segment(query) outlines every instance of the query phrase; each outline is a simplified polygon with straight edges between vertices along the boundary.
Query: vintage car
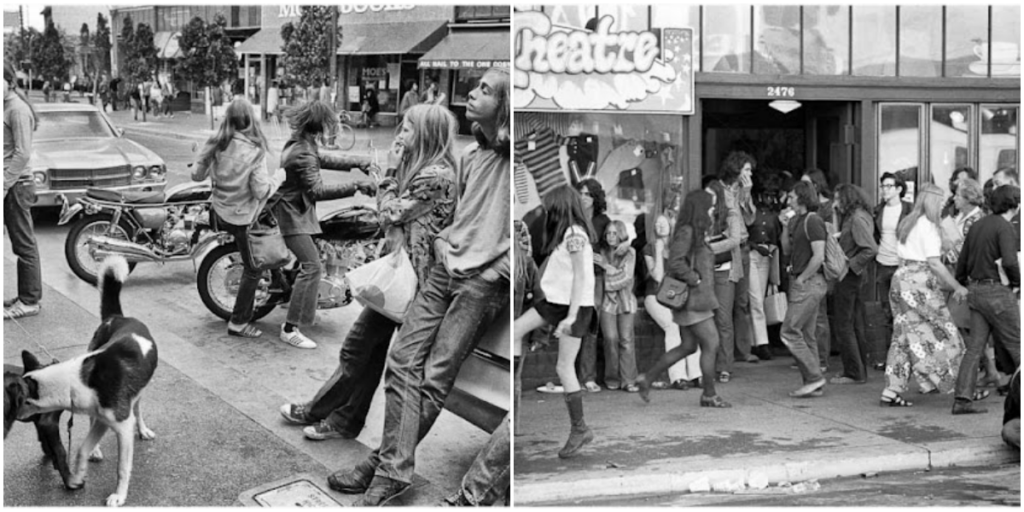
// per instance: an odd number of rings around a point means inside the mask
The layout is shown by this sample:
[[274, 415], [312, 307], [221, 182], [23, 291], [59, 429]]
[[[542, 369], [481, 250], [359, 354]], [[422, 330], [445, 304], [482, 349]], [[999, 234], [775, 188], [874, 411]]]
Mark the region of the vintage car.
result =
[[37, 189], [37, 207], [61, 207], [65, 199], [72, 203], [90, 187], [115, 191], [161, 192], [166, 185], [166, 164], [156, 153], [123, 136], [123, 131], [115, 127], [102, 111], [92, 105], [67, 103], [36, 103], [34, 107], [40, 119], [33, 138], [33, 150], [29, 164]]

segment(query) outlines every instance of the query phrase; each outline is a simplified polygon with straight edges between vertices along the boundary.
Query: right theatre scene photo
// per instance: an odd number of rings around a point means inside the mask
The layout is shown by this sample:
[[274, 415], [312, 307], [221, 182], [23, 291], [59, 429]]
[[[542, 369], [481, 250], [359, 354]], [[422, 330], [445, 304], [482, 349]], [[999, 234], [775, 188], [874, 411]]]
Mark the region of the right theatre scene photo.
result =
[[978, 506], [1020, 506], [1020, 225], [1019, 150], [1021, 11], [1020, 5], [514, 5], [512, 9], [514, 292], [513, 350], [515, 357], [514, 506]]

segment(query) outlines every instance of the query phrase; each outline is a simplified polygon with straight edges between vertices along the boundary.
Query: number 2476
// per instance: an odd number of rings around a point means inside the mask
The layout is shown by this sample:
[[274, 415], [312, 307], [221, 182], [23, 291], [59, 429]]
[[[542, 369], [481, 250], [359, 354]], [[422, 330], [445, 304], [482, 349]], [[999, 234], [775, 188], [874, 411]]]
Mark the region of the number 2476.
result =
[[775, 86], [767, 86], [767, 97], [795, 97], [795, 87]]

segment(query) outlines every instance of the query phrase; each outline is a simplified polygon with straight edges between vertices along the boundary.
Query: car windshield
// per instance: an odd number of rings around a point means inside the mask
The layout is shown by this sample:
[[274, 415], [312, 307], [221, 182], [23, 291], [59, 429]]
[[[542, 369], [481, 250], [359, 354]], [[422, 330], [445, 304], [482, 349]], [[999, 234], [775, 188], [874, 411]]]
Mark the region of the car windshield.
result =
[[98, 112], [88, 111], [78, 111], [76, 112], [39, 112], [40, 119], [35, 136], [35, 140], [45, 140], [79, 138], [111, 138], [115, 136], [108, 123], [103, 120]]

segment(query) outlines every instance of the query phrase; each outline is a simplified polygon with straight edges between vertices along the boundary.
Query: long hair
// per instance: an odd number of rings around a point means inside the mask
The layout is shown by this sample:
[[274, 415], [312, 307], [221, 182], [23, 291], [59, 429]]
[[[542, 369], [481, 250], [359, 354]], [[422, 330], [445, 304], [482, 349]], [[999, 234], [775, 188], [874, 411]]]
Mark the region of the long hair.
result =
[[199, 161], [205, 164], [214, 159], [217, 153], [225, 151], [236, 133], [241, 134], [257, 146], [261, 157], [265, 155], [268, 150], [268, 142], [262, 131], [260, 124], [252, 115], [252, 104], [243, 97], [236, 97], [225, 110], [224, 118], [217, 133], [209, 138], [200, 156]]
[[457, 136], [458, 122], [454, 114], [445, 107], [429, 104], [417, 104], [406, 112], [403, 123], [410, 123], [413, 134], [411, 143], [406, 146], [402, 161], [398, 167], [398, 178], [403, 190], [419, 171], [426, 167], [434, 165], [446, 166], [454, 170], [457, 164], [454, 145]]
[[716, 197], [715, 210], [715, 216], [712, 218], [711, 233], [716, 235], [725, 232], [728, 228], [728, 209], [726, 204], [725, 191], [725, 186], [720, 179], [715, 179], [708, 182], [704, 188], [705, 190], [709, 188], [713, 191]]
[[548, 236], [544, 250], [544, 254], [551, 254], [562, 240], [566, 232], [571, 226], [576, 225], [584, 227], [592, 244], [595, 236], [591, 222], [586, 217], [583, 210], [580, 194], [568, 185], [561, 185], [550, 192], [544, 198], [543, 205], [547, 213], [546, 232]]
[[606, 257], [615, 257], [611, 254], [615, 248], [611, 246], [607, 243], [606, 238], [608, 232], [614, 230], [618, 238], [619, 238], [618, 243], [628, 240], [629, 235], [625, 223], [620, 220], [612, 220], [607, 225], [604, 233], [597, 235], [601, 237], [601, 239], [599, 246], [602, 252], [607, 252]]
[[313, 100], [292, 108], [285, 115], [293, 134], [306, 139], [311, 139], [323, 133], [330, 133], [337, 129], [338, 118], [333, 108], [326, 103], [319, 100]]
[[593, 215], [596, 216], [603, 214], [607, 208], [607, 202], [606, 195], [600, 183], [596, 179], [590, 178], [579, 181], [576, 188], [578, 191], [582, 191], [582, 188], [586, 188], [593, 201]]
[[808, 170], [803, 174], [808, 177], [815, 188], [817, 194], [825, 197], [831, 199], [832, 193], [826, 174], [821, 169], [813, 168]]
[[859, 208], [869, 212], [868, 204], [868, 200], [863, 190], [856, 185], [843, 183], [836, 188], [834, 198], [839, 201], [837, 209], [840, 215], [840, 225]]
[[750, 162], [752, 169], [755, 164], [753, 157], [747, 153], [742, 151], [732, 151], [727, 156], [720, 166], [718, 176], [723, 183], [731, 185], [736, 182], [740, 175], [745, 164]]
[[708, 213], [714, 203], [712, 194], [703, 189], [697, 189], [688, 193], [684, 200], [675, 229], [677, 233], [683, 226], [689, 226], [692, 231], [693, 240], [690, 251], [692, 255], [697, 246], [704, 243], [709, 230], [712, 226], [712, 220]]
[[37, 114], [31, 103], [18, 87], [17, 75], [12, 63], [6, 60], [5, 59], [3, 75], [11, 90], [28, 108], [31, 113], [33, 120], [33, 132], [38, 125], [39, 119]]
[[897, 230], [897, 236], [900, 243], [905, 243], [910, 232], [923, 215], [926, 219], [938, 227], [941, 220], [941, 211], [944, 198], [944, 193], [941, 188], [933, 184], [925, 184], [920, 191], [918, 195], [912, 210], [898, 225]]
[[500, 79], [495, 82], [493, 92], [498, 102], [494, 123], [495, 129], [494, 140], [488, 140], [478, 122], [472, 124], [472, 133], [481, 147], [490, 148], [501, 154], [508, 156], [510, 151], [511, 141], [510, 86], [509, 70], [505, 68], [491, 67], [484, 75], [494, 73]]
[[796, 196], [798, 204], [802, 205], [806, 208], [808, 212], [815, 212], [820, 208], [820, 203], [818, 197], [818, 193], [814, 185], [805, 181], [799, 181], [794, 184], [792, 191]]

